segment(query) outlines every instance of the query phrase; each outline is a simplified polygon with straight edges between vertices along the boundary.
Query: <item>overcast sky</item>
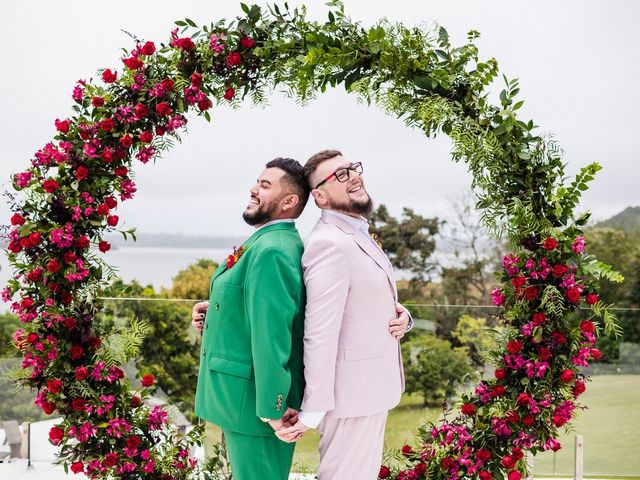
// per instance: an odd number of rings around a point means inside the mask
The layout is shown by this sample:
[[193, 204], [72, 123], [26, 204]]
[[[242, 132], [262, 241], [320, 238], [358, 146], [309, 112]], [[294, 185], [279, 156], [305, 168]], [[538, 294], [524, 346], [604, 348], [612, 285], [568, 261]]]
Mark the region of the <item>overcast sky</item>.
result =
[[[522, 119], [532, 118], [544, 133], [553, 133], [566, 152], [567, 172], [572, 174], [593, 160], [604, 165], [581, 207], [592, 210], [595, 218], [605, 218], [630, 205], [640, 205], [640, 165], [638, 135], [640, 129], [639, 50], [640, 1], [456, 0], [345, 1], [346, 12], [368, 26], [383, 17], [409, 25], [436, 22], [448, 28], [456, 45], [464, 41], [467, 30], [478, 29], [482, 35], [478, 42], [481, 58], [497, 58], [502, 74], [521, 79]], [[190, 234], [245, 235], [252, 231], [241, 219], [250, 188], [265, 162], [277, 156], [291, 156], [303, 162], [312, 154], [323, 148], [339, 148], [351, 161], [363, 161], [369, 191], [376, 203], [386, 203], [396, 215], [406, 205], [424, 215], [448, 217], [448, 200], [469, 189], [470, 177], [464, 165], [456, 165], [449, 159], [450, 144], [446, 138], [429, 139], [374, 108], [363, 107], [340, 87], [321, 96], [304, 109], [280, 95], [272, 95], [269, 108], [216, 109], [212, 124], [194, 118], [182, 143], [155, 164], [136, 164], [137, 196], [120, 206], [119, 213], [127, 227], [137, 227], [139, 232], [181, 232]], [[167, 39], [174, 20], [188, 17], [201, 24], [242, 14], [238, 1], [115, 1], [108, 2], [23, 0], [4, 4], [0, 18], [0, 99], [0, 182], [4, 191], [10, 174], [24, 169], [34, 153], [54, 136], [54, 119], [69, 116], [74, 81], [95, 76], [98, 68], [121, 68], [121, 48], [133, 45], [122, 29], [158, 43]], [[322, 1], [308, 1], [310, 17], [324, 19], [327, 11]], [[307, 210], [299, 223], [303, 233], [309, 230], [318, 214], [315, 207]], [[9, 214], [3, 198], [0, 223], [8, 223]]]

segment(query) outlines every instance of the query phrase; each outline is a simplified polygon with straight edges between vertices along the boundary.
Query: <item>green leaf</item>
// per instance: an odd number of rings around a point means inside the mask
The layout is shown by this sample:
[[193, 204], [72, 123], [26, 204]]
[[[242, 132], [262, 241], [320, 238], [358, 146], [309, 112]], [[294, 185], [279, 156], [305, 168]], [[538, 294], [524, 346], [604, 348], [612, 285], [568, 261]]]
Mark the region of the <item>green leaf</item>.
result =
[[185, 20], [189, 25], [193, 27], [197, 27], [196, 23], [190, 19], [189, 18], [185, 18]]

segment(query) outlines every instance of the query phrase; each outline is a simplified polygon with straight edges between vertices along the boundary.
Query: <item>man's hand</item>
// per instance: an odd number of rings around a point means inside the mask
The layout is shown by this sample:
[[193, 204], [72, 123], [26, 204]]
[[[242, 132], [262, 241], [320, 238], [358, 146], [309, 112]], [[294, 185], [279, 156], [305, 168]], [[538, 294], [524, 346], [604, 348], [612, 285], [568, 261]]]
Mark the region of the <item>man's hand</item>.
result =
[[295, 424], [287, 428], [282, 428], [275, 431], [277, 437], [284, 442], [289, 443], [295, 442], [299, 440], [302, 436], [309, 428], [303, 424], [298, 420]]
[[209, 302], [199, 302], [194, 305], [192, 311], [192, 320], [191, 324], [198, 332], [202, 332], [204, 325], [204, 321], [209, 304]]
[[397, 303], [396, 308], [397, 318], [390, 321], [390, 326], [389, 330], [390, 334], [399, 340], [403, 337], [407, 330], [408, 325], [410, 320], [410, 317], [406, 309], [401, 305]]
[[298, 421], [298, 411], [290, 407], [288, 407], [283, 416], [279, 419], [270, 420], [268, 423], [276, 432], [284, 428], [288, 428], [297, 423]]

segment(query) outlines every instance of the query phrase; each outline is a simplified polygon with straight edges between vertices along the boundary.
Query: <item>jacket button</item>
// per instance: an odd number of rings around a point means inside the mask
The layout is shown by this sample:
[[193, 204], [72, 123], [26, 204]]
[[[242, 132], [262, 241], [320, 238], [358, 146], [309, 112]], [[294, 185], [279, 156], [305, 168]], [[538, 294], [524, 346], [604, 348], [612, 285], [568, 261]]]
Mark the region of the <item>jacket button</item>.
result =
[[204, 348], [202, 351], [202, 355], [205, 356], [206, 355], [206, 351]]
[[220, 304], [216, 303], [214, 305], [215, 310], [219, 310], [219, 305]]
[[206, 323], [205, 324], [205, 329], [208, 329], [208, 325], [210, 324]]

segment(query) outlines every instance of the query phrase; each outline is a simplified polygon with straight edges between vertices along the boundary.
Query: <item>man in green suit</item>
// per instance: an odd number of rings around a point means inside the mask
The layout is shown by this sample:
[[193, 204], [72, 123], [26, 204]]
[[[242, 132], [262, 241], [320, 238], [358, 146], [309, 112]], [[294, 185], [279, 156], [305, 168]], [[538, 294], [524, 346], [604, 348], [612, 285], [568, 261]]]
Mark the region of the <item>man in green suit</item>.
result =
[[287, 480], [295, 447], [279, 440], [273, 431], [296, 422], [304, 388], [302, 352], [305, 294], [301, 266], [303, 244], [293, 222], [304, 210], [309, 193], [302, 166], [293, 159], [277, 158], [267, 164], [250, 193], [250, 201], [243, 214], [244, 220], [257, 229], [249, 239], [231, 255], [213, 274], [210, 286], [210, 301], [195, 304], [192, 315], [192, 326], [203, 332], [201, 358], [196, 395], [195, 412], [199, 417], [221, 427], [225, 437], [234, 480]]

